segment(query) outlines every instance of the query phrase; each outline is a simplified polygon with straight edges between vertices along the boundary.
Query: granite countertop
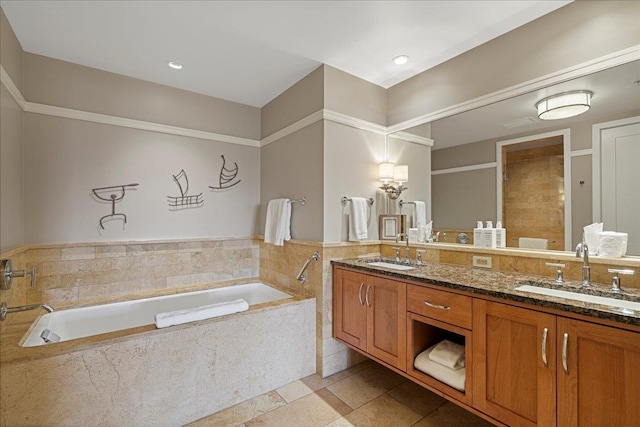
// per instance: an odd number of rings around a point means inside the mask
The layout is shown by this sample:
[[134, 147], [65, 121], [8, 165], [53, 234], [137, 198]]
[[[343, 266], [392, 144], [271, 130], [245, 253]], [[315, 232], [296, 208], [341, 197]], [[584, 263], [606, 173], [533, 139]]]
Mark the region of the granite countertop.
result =
[[581, 289], [581, 282], [569, 280], [559, 286], [550, 277], [496, 271], [448, 264], [427, 262], [420, 266], [413, 264], [414, 269], [402, 271], [370, 265], [371, 262], [380, 261], [396, 264], [393, 259], [379, 258], [332, 260], [333, 265], [384, 275], [394, 279], [408, 280], [481, 295], [558, 310], [640, 327], [640, 311], [637, 311], [558, 297], [548, 296], [514, 289], [523, 285], [533, 285], [541, 287], [569, 291], [577, 290], [581, 293], [636, 302], [640, 302], [640, 289], [623, 289], [623, 294], [613, 294], [608, 291], [609, 286], [601, 284], [593, 284], [589, 289]]

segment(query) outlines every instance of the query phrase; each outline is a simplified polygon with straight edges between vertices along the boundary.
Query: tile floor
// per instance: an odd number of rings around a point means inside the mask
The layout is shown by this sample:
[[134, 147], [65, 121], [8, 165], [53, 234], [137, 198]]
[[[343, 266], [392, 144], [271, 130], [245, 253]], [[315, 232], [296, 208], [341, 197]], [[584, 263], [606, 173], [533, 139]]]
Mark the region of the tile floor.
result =
[[491, 424], [372, 361], [367, 361], [324, 379], [315, 374], [284, 386], [189, 424], [189, 427], [335, 427], [402, 427], [406, 426], [423, 427], [487, 427]]

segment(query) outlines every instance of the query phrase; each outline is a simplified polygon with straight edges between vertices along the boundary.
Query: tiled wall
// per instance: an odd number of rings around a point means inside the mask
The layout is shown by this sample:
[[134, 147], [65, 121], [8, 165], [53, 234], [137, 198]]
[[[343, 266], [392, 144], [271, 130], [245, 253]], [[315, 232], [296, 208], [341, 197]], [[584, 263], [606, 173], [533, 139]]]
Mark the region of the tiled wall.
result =
[[256, 239], [223, 239], [217, 240], [199, 240], [98, 244], [72, 244], [33, 246], [18, 253], [1, 254], [3, 258], [11, 257], [16, 269], [36, 267], [37, 275], [36, 287], [31, 288], [26, 279], [15, 279], [12, 291], [3, 291], [2, 300], [14, 305], [46, 302], [52, 304], [76, 304], [95, 299], [169, 288], [243, 278], [257, 277], [259, 273], [258, 255], [259, 245]]

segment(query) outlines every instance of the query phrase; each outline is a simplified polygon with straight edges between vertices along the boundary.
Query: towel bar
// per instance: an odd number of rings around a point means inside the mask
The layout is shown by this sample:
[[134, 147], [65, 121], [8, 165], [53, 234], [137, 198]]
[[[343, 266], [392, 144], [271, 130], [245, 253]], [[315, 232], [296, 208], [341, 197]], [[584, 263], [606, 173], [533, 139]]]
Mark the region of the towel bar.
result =
[[[341, 201], [343, 204], [351, 201], [352, 199], [345, 196], [343, 196], [341, 200]], [[370, 207], [371, 206], [375, 203], [374, 202], [373, 198], [369, 198], [367, 201], [367, 203]]]
[[403, 206], [405, 204], [411, 204], [415, 205], [415, 202], [412, 202], [400, 200], [399, 202], [399, 206], [401, 210]]
[[289, 203], [299, 203], [304, 206], [306, 203], [306, 197], [303, 196], [301, 199], [291, 199], [290, 198]]

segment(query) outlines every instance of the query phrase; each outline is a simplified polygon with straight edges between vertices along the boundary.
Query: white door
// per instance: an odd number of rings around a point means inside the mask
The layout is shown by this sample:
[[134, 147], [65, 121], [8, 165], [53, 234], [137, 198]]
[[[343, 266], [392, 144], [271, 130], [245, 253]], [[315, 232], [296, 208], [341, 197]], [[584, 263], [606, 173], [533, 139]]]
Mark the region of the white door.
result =
[[631, 124], [602, 130], [600, 151], [601, 167], [601, 208], [604, 230], [611, 231], [625, 232], [629, 234], [627, 254], [632, 255], [640, 255], [640, 123]]

